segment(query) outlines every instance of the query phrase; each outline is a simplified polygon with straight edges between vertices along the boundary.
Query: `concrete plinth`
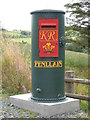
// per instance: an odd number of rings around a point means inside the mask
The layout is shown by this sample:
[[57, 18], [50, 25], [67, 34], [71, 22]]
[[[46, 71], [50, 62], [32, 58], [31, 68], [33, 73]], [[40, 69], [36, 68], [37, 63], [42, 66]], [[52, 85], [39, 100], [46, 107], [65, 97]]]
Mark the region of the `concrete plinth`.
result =
[[64, 101], [55, 103], [39, 103], [35, 101], [31, 100], [31, 93], [27, 94], [24, 94], [12, 96], [10, 96], [10, 102], [16, 106], [21, 107], [19, 108], [23, 108], [27, 110], [31, 110], [32, 111], [40, 114], [44, 117], [48, 117], [58, 114], [73, 112], [79, 110], [79, 100], [71, 98], [69, 98], [67, 97]]

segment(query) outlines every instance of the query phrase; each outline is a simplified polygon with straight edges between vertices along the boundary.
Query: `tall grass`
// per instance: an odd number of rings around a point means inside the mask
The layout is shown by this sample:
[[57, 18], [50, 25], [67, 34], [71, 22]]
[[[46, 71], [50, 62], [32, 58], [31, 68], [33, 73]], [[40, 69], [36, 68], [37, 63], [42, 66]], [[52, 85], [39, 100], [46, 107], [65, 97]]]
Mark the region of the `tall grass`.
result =
[[6, 91], [11, 94], [14, 94], [23, 93], [23, 86], [25, 86], [28, 92], [29, 89], [30, 91], [30, 83], [31, 85], [30, 78], [30, 66], [29, 66], [27, 61], [29, 60], [25, 59], [24, 58], [22, 53], [21, 55], [18, 45], [13, 42], [9, 39], [2, 39], [2, 55], [3, 53], [2, 62], [2, 88]]
[[[90, 68], [90, 64], [88, 62], [88, 57], [90, 57], [90, 55], [84, 53], [69, 51], [65, 51], [65, 69], [67, 70], [71, 70], [69, 69], [74, 70], [75, 74], [75, 77], [88, 79], [89, 75], [88, 77], [88, 68]], [[88, 95], [88, 90], [89, 86], [87, 85], [79, 84], [75, 84], [75, 94], [84, 95]], [[86, 101], [80, 100], [80, 109], [84, 111], [84, 112], [88, 112], [88, 104], [90, 104]]]
[[78, 52], [66, 51], [65, 52], [65, 69], [68, 70], [69, 69], [70, 70], [71, 69], [75, 71], [75, 76], [82, 78], [88, 78], [88, 67], [90, 67], [90, 65], [88, 63], [88, 54]]
[[0, 29], [0, 100], [2, 98], [2, 94], [1, 96], [2, 90], [2, 71], [1, 73], [2, 67], [2, 49], [1, 42], [2, 44], [1, 38], [2, 40], [2, 34]]

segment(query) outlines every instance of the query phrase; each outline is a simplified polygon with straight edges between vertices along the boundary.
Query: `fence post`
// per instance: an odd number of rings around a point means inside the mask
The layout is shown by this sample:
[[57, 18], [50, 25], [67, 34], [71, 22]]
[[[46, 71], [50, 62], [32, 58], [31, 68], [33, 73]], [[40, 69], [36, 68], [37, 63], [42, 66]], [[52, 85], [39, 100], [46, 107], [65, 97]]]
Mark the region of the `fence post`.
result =
[[[65, 92], [68, 93], [75, 93], [75, 83], [69, 82], [65, 82]], [[72, 71], [66, 71], [65, 74], [65, 78], [74, 78], [74, 71], [70, 70]]]

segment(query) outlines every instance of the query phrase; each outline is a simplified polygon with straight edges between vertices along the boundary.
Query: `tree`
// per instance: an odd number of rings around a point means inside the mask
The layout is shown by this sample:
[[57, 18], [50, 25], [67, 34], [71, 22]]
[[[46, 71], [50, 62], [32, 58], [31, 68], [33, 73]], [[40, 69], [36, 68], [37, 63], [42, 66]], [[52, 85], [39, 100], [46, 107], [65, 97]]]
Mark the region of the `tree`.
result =
[[25, 31], [21, 31], [21, 34], [26, 36], [27, 35], [29, 34]]
[[21, 35], [24, 35], [24, 37], [30, 37], [31, 34], [30, 31], [21, 31]]
[[65, 5], [65, 6], [67, 10], [67, 11], [65, 12], [70, 13], [70, 18], [67, 18], [68, 24], [70, 24], [74, 26], [74, 28], [83, 28], [90, 27], [90, 24], [88, 18], [89, 20], [90, 14], [89, 8], [90, 6], [90, 2], [89, 4], [88, 0], [79, 0], [79, 2], [78, 3], [74, 3], [70, 4], [70, 3]]
[[87, 48], [88, 46], [89, 45], [84, 43], [86, 42], [89, 42], [90, 43], [89, 39], [90, 37], [89, 38], [90, 26], [89, 20], [90, 16], [90, 9], [89, 11], [90, 4], [88, 0], [79, 0], [79, 2], [66, 4], [65, 6], [67, 10], [66, 13], [69, 13], [69, 17], [66, 18], [67, 22], [67, 23], [70, 27], [71, 29], [72, 27], [72, 30], [80, 32], [79, 33], [79, 38], [81, 38], [81, 42], [80, 40], [78, 41], [82, 43], [82, 38], [84, 42], [83, 46], [85, 44]]

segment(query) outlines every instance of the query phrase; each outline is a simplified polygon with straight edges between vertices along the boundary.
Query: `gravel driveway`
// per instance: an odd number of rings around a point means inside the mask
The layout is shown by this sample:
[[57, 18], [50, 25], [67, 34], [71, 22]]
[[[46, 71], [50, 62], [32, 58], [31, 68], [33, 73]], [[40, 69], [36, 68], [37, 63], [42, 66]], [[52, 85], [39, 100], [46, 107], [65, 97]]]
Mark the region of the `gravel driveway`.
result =
[[[3, 118], [42, 118], [40, 114], [36, 113], [33, 112], [29, 110], [25, 110], [17, 107], [10, 103], [8, 98], [3, 99], [5, 100], [0, 101], [0, 119]], [[81, 111], [77, 111], [73, 113], [69, 113], [65, 114], [57, 115], [52, 116], [51, 118], [77, 118], [86, 117], [87, 115], [80, 110]]]

